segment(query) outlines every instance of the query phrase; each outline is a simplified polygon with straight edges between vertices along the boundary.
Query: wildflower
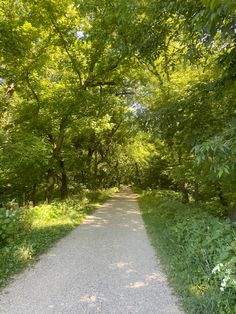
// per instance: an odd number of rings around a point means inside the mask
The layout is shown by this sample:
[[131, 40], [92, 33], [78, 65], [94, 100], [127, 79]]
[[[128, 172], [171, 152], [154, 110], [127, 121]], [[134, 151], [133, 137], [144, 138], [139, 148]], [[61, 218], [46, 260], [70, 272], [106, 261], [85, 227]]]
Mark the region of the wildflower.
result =
[[220, 268], [224, 265], [221, 263], [219, 264], [218, 264], [213, 268], [212, 273], [213, 274], [217, 274], [215, 273], [220, 272]]
[[225, 290], [227, 283], [228, 279], [224, 278], [221, 283], [220, 291], [224, 292], [223, 291]]
[[227, 280], [224, 278], [221, 283], [221, 287], [225, 288], [227, 283]]

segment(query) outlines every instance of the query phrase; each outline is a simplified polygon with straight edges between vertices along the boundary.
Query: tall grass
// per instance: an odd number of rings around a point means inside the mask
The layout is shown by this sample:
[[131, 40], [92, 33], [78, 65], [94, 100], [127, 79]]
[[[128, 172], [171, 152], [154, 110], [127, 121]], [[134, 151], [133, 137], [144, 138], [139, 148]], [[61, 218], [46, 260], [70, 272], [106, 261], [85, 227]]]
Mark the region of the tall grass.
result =
[[213, 216], [206, 210], [193, 206], [183, 205], [178, 199], [178, 194], [167, 191], [153, 191], [151, 192], [146, 192], [140, 197], [139, 201], [144, 221], [152, 242], [158, 254], [161, 258], [163, 266], [167, 272], [170, 282], [179, 296], [187, 313], [202, 314], [229, 314], [236, 313], [236, 233], [230, 222]]

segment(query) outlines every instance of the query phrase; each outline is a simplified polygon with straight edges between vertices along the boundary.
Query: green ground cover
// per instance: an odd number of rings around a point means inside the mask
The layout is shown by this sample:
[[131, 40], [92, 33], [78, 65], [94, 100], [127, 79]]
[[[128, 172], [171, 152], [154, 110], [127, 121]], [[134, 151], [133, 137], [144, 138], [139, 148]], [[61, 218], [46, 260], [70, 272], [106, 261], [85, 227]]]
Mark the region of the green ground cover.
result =
[[52, 246], [55, 242], [70, 232], [74, 228], [80, 224], [86, 216], [94, 212], [97, 206], [103, 202], [115, 192], [115, 189], [110, 189], [94, 192], [88, 191], [76, 197], [74, 197], [63, 202], [57, 201], [47, 205], [43, 204], [30, 209], [25, 208], [7, 209], [0, 209], [0, 287], [6, 285], [12, 276], [20, 271], [28, 265], [32, 264], [38, 257], [42, 253]]
[[211, 314], [236, 313], [236, 234], [235, 229], [227, 220], [215, 217], [205, 209], [191, 205], [184, 205], [179, 200], [179, 194], [171, 191], [149, 191], [142, 194], [139, 201], [144, 221], [153, 245], [161, 258], [162, 264], [168, 275], [169, 280], [177, 294], [180, 298], [187, 313]]

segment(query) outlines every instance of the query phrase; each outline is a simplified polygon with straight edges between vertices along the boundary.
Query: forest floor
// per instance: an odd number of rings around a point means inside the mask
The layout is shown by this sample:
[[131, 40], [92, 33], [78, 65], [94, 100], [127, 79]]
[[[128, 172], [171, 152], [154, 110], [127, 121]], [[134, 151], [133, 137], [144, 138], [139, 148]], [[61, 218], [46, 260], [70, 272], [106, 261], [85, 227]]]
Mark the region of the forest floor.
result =
[[16, 276], [13, 282], [0, 293], [0, 314], [61, 313], [65, 314], [92, 313], [112, 313], [117, 314], [121, 313], [160, 314], [175, 314], [182, 313], [177, 306], [177, 302], [168, 285], [167, 280], [161, 269], [157, 258], [147, 236], [135, 195], [129, 189], [124, 189], [99, 208], [94, 215], [88, 217], [84, 223], [58, 242], [54, 247], [41, 257], [38, 263], [21, 274]]

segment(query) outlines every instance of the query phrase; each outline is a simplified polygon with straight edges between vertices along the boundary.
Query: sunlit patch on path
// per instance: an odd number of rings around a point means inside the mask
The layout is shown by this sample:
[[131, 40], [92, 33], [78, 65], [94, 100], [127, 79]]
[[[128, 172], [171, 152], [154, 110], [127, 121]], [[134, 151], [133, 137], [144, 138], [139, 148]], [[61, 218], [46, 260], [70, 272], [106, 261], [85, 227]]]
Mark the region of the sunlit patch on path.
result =
[[102, 206], [80, 226], [59, 242], [47, 254], [43, 255], [38, 263], [31, 269], [18, 276], [12, 284], [4, 290], [0, 296], [0, 314], [47, 314], [51, 313], [60, 314], [106, 313], [123, 314], [127, 313], [152, 314], [177, 314], [181, 313], [176, 304], [176, 300], [169, 288], [165, 276], [159, 267], [159, 263], [149, 242], [138, 207], [135, 195], [129, 189], [125, 189]]

